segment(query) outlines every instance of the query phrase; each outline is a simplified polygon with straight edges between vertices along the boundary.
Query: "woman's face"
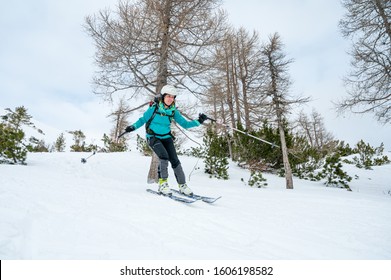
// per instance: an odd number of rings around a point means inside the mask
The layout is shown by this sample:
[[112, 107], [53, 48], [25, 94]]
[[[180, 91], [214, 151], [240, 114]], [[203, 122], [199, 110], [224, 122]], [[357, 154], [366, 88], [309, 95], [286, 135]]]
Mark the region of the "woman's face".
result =
[[175, 97], [174, 95], [167, 94], [164, 96], [164, 100], [163, 100], [166, 105], [168, 106], [172, 105], [173, 101], [174, 103]]

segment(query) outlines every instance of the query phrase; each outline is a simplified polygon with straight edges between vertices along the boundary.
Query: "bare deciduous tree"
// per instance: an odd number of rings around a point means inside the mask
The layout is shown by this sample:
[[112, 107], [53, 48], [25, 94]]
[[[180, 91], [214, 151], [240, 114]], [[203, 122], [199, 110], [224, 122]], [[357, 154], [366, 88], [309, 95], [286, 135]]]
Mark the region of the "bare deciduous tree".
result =
[[129, 124], [127, 120], [128, 115], [130, 114], [129, 109], [130, 111], [129, 105], [127, 105], [123, 97], [119, 99], [118, 105], [116, 110], [110, 114], [109, 115], [108, 117], [112, 118], [112, 119], [114, 123], [114, 127], [110, 133], [111, 138], [116, 142], [119, 142], [118, 137], [125, 129]]
[[[261, 106], [259, 100], [261, 96], [259, 86], [262, 79], [259, 36], [255, 31], [251, 34], [243, 28], [236, 29], [232, 28], [226, 34], [223, 41], [217, 46], [215, 54], [216, 66], [214, 75], [209, 81], [209, 88], [206, 95], [203, 99], [205, 104], [209, 104], [213, 115], [224, 123], [229, 124], [235, 129], [239, 123], [244, 125], [247, 129], [253, 129], [261, 114], [259, 114]], [[228, 137], [229, 149], [231, 158], [235, 160], [236, 156], [231, 145], [233, 141], [237, 141], [237, 139]], [[227, 128], [224, 126], [216, 128], [228, 136]]]
[[216, 51], [216, 70], [215, 79], [210, 81], [210, 103], [216, 101], [223, 106], [218, 105], [219, 117], [224, 113], [225, 118], [223, 122], [230, 123], [234, 128], [239, 123], [243, 124], [248, 129], [254, 128], [259, 120], [261, 113], [262, 96], [260, 88], [264, 80], [261, 61], [259, 37], [257, 31], [250, 34], [242, 27], [237, 30], [233, 29], [226, 33], [225, 39]]
[[387, 0], [343, 0], [342, 3], [347, 12], [344, 17], [340, 22], [340, 28], [344, 36], [353, 39], [352, 51], [350, 53], [352, 60], [351, 64], [352, 70], [345, 80], [349, 96], [338, 103], [337, 107], [340, 112], [350, 110], [355, 113], [369, 113], [374, 114], [378, 121], [382, 123], [390, 123], [391, 119], [391, 1]]
[[[112, 94], [118, 91], [132, 89], [130, 99], [141, 92], [150, 98], [158, 93], [164, 84], [169, 83], [194, 93], [201, 92], [207, 77], [205, 73], [211, 69], [213, 65], [212, 47], [220, 38], [225, 29], [226, 16], [224, 12], [217, 9], [222, 0], [140, 0], [136, 2], [125, 1], [119, 3], [117, 12], [101, 11], [97, 16], [90, 16], [86, 18], [86, 31], [94, 40], [97, 48], [96, 61], [100, 70], [96, 75], [94, 82], [96, 86], [95, 92], [103, 94], [108, 99], [112, 99]], [[158, 160], [154, 154], [148, 177], [148, 182], [157, 181], [157, 170]]]
[[240, 85], [239, 104], [243, 112], [243, 120], [244, 124], [247, 129], [253, 129], [259, 121], [259, 117], [261, 114], [263, 96], [260, 89], [264, 79], [264, 72], [261, 71], [262, 67], [260, 49], [259, 50], [260, 43], [258, 33], [255, 32], [251, 35], [242, 28], [240, 28], [237, 33], [236, 38], [237, 38], [235, 51], [238, 63], [237, 68], [236, 75]]
[[322, 116], [314, 109], [309, 117], [303, 112], [300, 113], [297, 121], [298, 125], [298, 128], [300, 135], [304, 136], [307, 140], [311, 147], [315, 148], [318, 152], [325, 148], [328, 144], [333, 142], [334, 139], [331, 133], [327, 132], [324, 123]]
[[149, 92], [150, 96], [156, 95], [162, 86], [168, 82], [182, 88], [195, 92], [194, 85], [204, 85], [205, 73], [212, 65], [212, 56], [211, 47], [215, 44], [224, 28], [226, 15], [222, 11], [216, 10], [221, 0], [164, 0], [160, 1], [150, 0], [140, 0], [136, 2], [128, 1], [120, 2], [116, 13], [108, 10], [102, 11], [97, 15], [87, 17], [85, 27], [87, 32], [93, 39], [97, 48], [95, 57], [99, 70], [94, 78], [95, 92], [101, 94], [110, 99], [113, 93], [123, 90], [133, 89], [134, 94]]
[[293, 189], [293, 182], [292, 173], [288, 157], [288, 151], [286, 143], [284, 127], [284, 120], [287, 120], [286, 115], [290, 112], [290, 108], [295, 104], [300, 104], [308, 101], [308, 98], [291, 98], [289, 95], [289, 90], [291, 82], [288, 71], [289, 65], [293, 62], [291, 59], [287, 59], [283, 51], [283, 45], [279, 35], [276, 33], [269, 37], [269, 41], [262, 46], [262, 53], [264, 61], [265, 72], [267, 73], [267, 83], [264, 94], [268, 97], [269, 102], [268, 107], [270, 116], [274, 116], [279, 130], [284, 167], [285, 171], [286, 185], [286, 189]]

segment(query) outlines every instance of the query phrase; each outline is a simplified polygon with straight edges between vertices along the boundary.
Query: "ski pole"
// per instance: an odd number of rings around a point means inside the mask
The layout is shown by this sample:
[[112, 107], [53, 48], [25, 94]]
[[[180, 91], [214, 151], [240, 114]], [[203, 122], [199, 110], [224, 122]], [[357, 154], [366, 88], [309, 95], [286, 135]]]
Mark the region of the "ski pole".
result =
[[272, 143], [260, 138], [247, 133], [247, 132], [242, 131], [237, 129], [233, 127], [230, 128], [238, 132], [253, 138], [260, 141], [268, 144], [272, 146], [272, 148], [276, 147], [280, 147], [279, 146], [273, 143]]
[[91, 157], [96, 154], [96, 151], [94, 151], [92, 155], [91, 155], [86, 158], [82, 158], [81, 161], [83, 164], [87, 162], [87, 159]]
[[118, 139], [119, 139], [127, 133], [129, 132], [124, 131], [126, 132], [121, 133], [117, 138]]
[[[266, 143], [272, 146], [272, 148], [277, 147], [281, 147], [277, 145], [273, 143], [272, 143], [260, 138], [247, 133], [243, 131], [237, 129], [227, 124], [223, 123], [219, 123], [215, 120], [209, 117], [206, 118], [210, 120], [213, 122], [214, 122], [219, 125], [228, 127], [229, 128], [238, 132], [246, 135], [253, 138], [265, 143]], [[289, 154], [290, 154], [295, 157], [301, 160], [303, 159], [296, 155], [292, 152], [288, 150]]]
[[209, 117], [206, 118], [210, 120], [213, 122], [214, 122], [219, 125], [224, 126], [231, 128], [231, 129], [248, 136], [260, 141], [266, 143], [270, 145], [274, 148], [275, 147], [279, 147], [279, 146], [273, 143], [267, 141], [263, 139], [252, 135], [248, 133], [235, 128], [229, 125], [224, 123], [220, 123], [213, 119]]

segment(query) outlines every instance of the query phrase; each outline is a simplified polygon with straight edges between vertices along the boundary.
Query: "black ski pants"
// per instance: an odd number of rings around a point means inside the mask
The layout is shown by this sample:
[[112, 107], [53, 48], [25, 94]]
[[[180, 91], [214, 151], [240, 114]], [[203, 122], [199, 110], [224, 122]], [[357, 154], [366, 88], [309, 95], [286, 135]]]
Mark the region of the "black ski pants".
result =
[[166, 179], [168, 178], [168, 162], [170, 162], [174, 172], [178, 184], [185, 184], [186, 182], [185, 176], [179, 159], [178, 158], [173, 139], [171, 137], [169, 138], [161, 139], [156, 137], [152, 137], [147, 140], [150, 147], [151, 147], [158, 157], [160, 161], [159, 164], [159, 178]]

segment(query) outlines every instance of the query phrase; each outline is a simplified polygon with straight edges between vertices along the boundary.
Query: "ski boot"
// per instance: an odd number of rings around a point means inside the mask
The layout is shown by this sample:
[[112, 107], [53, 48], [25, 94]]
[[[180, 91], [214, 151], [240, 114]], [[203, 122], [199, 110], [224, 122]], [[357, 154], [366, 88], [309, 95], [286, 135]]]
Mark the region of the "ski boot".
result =
[[188, 184], [179, 184], [179, 189], [180, 193], [181, 193], [187, 196], [191, 196], [193, 195], [193, 191], [186, 185]]
[[171, 191], [167, 181], [167, 179], [165, 179], [159, 178], [159, 185], [158, 192], [164, 195], [168, 196], [172, 195], [173, 192]]

